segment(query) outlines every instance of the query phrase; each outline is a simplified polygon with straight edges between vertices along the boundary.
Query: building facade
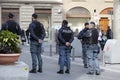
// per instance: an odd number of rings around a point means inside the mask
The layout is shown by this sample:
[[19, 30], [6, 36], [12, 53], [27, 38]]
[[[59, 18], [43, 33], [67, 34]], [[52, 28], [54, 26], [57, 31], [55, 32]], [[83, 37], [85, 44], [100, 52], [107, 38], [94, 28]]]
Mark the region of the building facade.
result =
[[84, 23], [87, 21], [95, 21], [99, 28], [100, 28], [106, 32], [107, 28], [107, 26], [110, 26], [112, 29], [112, 20], [113, 4], [113, 0], [63, 0], [63, 6], [66, 18], [71, 24], [73, 30], [76, 31], [77, 29], [81, 30], [84, 27], [83, 24]]
[[74, 32], [79, 31], [84, 28], [83, 24], [88, 21], [95, 21], [98, 26], [103, 30], [105, 31], [107, 30], [107, 26], [110, 26], [112, 29], [112, 18], [113, 4], [113, 0], [1, 0], [0, 3], [0, 23], [1, 25], [8, 20], [7, 16], [9, 12], [14, 13], [15, 15], [15, 20], [20, 24], [21, 28], [25, 30], [28, 28], [29, 24], [31, 21], [31, 16], [33, 13], [37, 13], [38, 15], [38, 20], [42, 23], [44, 24], [46, 32], [46, 39], [50, 40], [54, 40], [55, 38], [55, 31], [61, 27], [61, 23], [63, 19], [67, 19], [69, 22], [69, 26], [71, 26], [71, 27]]
[[61, 4], [62, 6], [62, 0], [4, 0], [0, 1], [0, 23], [1, 25], [8, 20], [8, 13], [10, 13], [10, 12], [14, 14], [15, 16], [15, 18], [14, 18], [20, 25], [22, 29], [27, 30], [28, 27], [32, 19], [31, 16], [33, 13], [37, 13], [38, 15], [38, 21], [39, 21], [44, 24], [46, 32], [46, 39], [52, 39], [53, 33], [52, 34], [53, 27], [54, 27], [61, 24], [62, 19], [62, 15], [63, 14], [59, 13], [62, 9]]

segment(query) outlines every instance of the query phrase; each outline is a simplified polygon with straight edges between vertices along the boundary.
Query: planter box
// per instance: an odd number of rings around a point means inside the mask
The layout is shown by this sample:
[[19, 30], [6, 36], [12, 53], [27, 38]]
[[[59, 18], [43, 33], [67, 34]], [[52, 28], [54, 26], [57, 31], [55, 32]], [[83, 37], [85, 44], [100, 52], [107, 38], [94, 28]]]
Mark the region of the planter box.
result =
[[0, 54], [0, 64], [11, 64], [18, 60], [18, 59], [20, 55], [21, 54]]

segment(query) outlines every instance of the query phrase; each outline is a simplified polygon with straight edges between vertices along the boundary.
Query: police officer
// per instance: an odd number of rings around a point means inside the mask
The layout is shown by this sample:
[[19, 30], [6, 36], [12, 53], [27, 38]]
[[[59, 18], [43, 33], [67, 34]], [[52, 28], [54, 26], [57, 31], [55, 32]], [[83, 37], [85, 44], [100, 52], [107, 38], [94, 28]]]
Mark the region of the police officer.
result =
[[9, 20], [5, 23], [3, 24], [1, 30], [7, 30], [15, 34], [20, 35], [21, 35], [21, 29], [18, 23], [13, 20], [14, 16], [12, 13], [9, 13], [8, 16]]
[[89, 23], [87, 22], [84, 24], [85, 28], [81, 31], [80, 32], [77, 37], [78, 37], [79, 40], [80, 38], [82, 45], [82, 54], [83, 52], [82, 56], [83, 60], [84, 68], [88, 68], [88, 59], [86, 55], [87, 48], [88, 38], [82, 35], [88, 30], [89, 26]]
[[88, 46], [86, 54], [87, 54], [88, 62], [88, 74], [93, 75], [95, 71], [96, 75], [100, 75], [100, 69], [98, 59], [99, 50], [98, 41], [98, 32], [96, 28], [95, 27], [95, 23], [94, 22], [90, 22], [89, 27], [89, 31], [88, 29], [84, 35], [87, 37], [88, 37], [89, 44], [88, 45], [90, 46]]
[[68, 27], [68, 21], [67, 20], [63, 20], [62, 25], [62, 26], [59, 30], [58, 36], [59, 44], [59, 60], [60, 70], [56, 73], [60, 74], [64, 74], [64, 66], [66, 66], [66, 69], [65, 73], [68, 73], [69, 75], [70, 71], [70, 58], [71, 48], [71, 44], [74, 39], [73, 35], [73, 31], [69, 28], [71, 27]]
[[32, 70], [30, 70], [30, 73], [36, 73], [37, 71], [37, 61], [38, 63], [38, 72], [40, 72], [41, 74], [42, 70], [42, 64], [41, 49], [41, 45], [43, 40], [45, 36], [45, 33], [43, 24], [37, 21], [37, 16], [38, 18], [37, 14], [33, 14], [32, 16], [32, 20], [33, 20], [31, 24], [29, 25], [30, 37], [30, 49], [32, 60]]

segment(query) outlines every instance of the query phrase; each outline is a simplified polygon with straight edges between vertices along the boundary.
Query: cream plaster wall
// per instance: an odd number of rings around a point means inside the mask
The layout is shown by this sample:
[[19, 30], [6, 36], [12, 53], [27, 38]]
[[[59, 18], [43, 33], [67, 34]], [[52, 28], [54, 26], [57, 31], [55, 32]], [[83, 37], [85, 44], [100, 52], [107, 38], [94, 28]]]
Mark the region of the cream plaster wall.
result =
[[99, 13], [104, 9], [109, 7], [113, 7], [113, 3], [109, 2], [105, 2], [104, 0], [86, 0], [86, 2], [72, 2], [72, 0], [63, 0], [63, 8], [65, 12], [69, 11], [71, 8], [78, 7], [83, 7], [89, 10], [87, 11], [90, 11], [91, 15], [93, 14], [94, 10], [95, 8], [96, 10], [96, 12]]

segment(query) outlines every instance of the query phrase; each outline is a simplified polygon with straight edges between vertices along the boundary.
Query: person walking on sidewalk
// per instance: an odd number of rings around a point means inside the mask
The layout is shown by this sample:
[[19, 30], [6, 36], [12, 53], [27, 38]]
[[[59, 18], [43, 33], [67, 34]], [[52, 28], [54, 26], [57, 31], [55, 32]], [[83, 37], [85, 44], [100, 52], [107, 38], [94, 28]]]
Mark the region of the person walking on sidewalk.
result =
[[26, 41], [25, 31], [22, 29], [21, 34], [21, 40], [23, 46]]
[[29, 28], [24, 32], [26, 33], [27, 41], [27, 45], [29, 45], [30, 41], [30, 35]]
[[38, 72], [40, 72], [41, 74], [42, 70], [42, 61], [41, 52], [41, 48], [42, 42], [45, 36], [44, 28], [43, 24], [37, 21], [37, 16], [38, 18], [37, 14], [33, 13], [35, 14], [32, 14], [32, 22], [29, 26], [30, 36], [30, 49], [32, 60], [32, 70], [30, 70], [30, 73], [36, 73], [37, 71], [37, 61], [38, 63]]
[[80, 38], [82, 45], [82, 56], [84, 67], [84, 68], [88, 68], [88, 59], [86, 54], [88, 43], [87, 45], [88, 41], [88, 38], [83, 35], [88, 29], [89, 27], [89, 23], [87, 22], [84, 24], [85, 28], [81, 31], [80, 32], [77, 37], [78, 37], [79, 40]]
[[65, 73], [70, 73], [70, 60], [71, 48], [71, 44], [74, 39], [73, 35], [73, 31], [69, 28], [71, 27], [68, 27], [68, 21], [67, 20], [63, 20], [62, 25], [62, 26], [59, 30], [58, 36], [59, 44], [59, 60], [60, 70], [56, 73], [60, 74], [64, 74], [64, 66], [66, 66], [66, 69]]
[[100, 51], [99, 52], [100, 49], [98, 45], [98, 32], [96, 28], [95, 27], [95, 23], [94, 22], [90, 22], [89, 27], [89, 31], [88, 29], [84, 35], [88, 38], [89, 43], [87, 44], [89, 45], [87, 49], [87, 52], [86, 52], [88, 60], [88, 73], [86, 74], [93, 75], [95, 70], [96, 75], [100, 75], [100, 69], [98, 59], [98, 55]]

